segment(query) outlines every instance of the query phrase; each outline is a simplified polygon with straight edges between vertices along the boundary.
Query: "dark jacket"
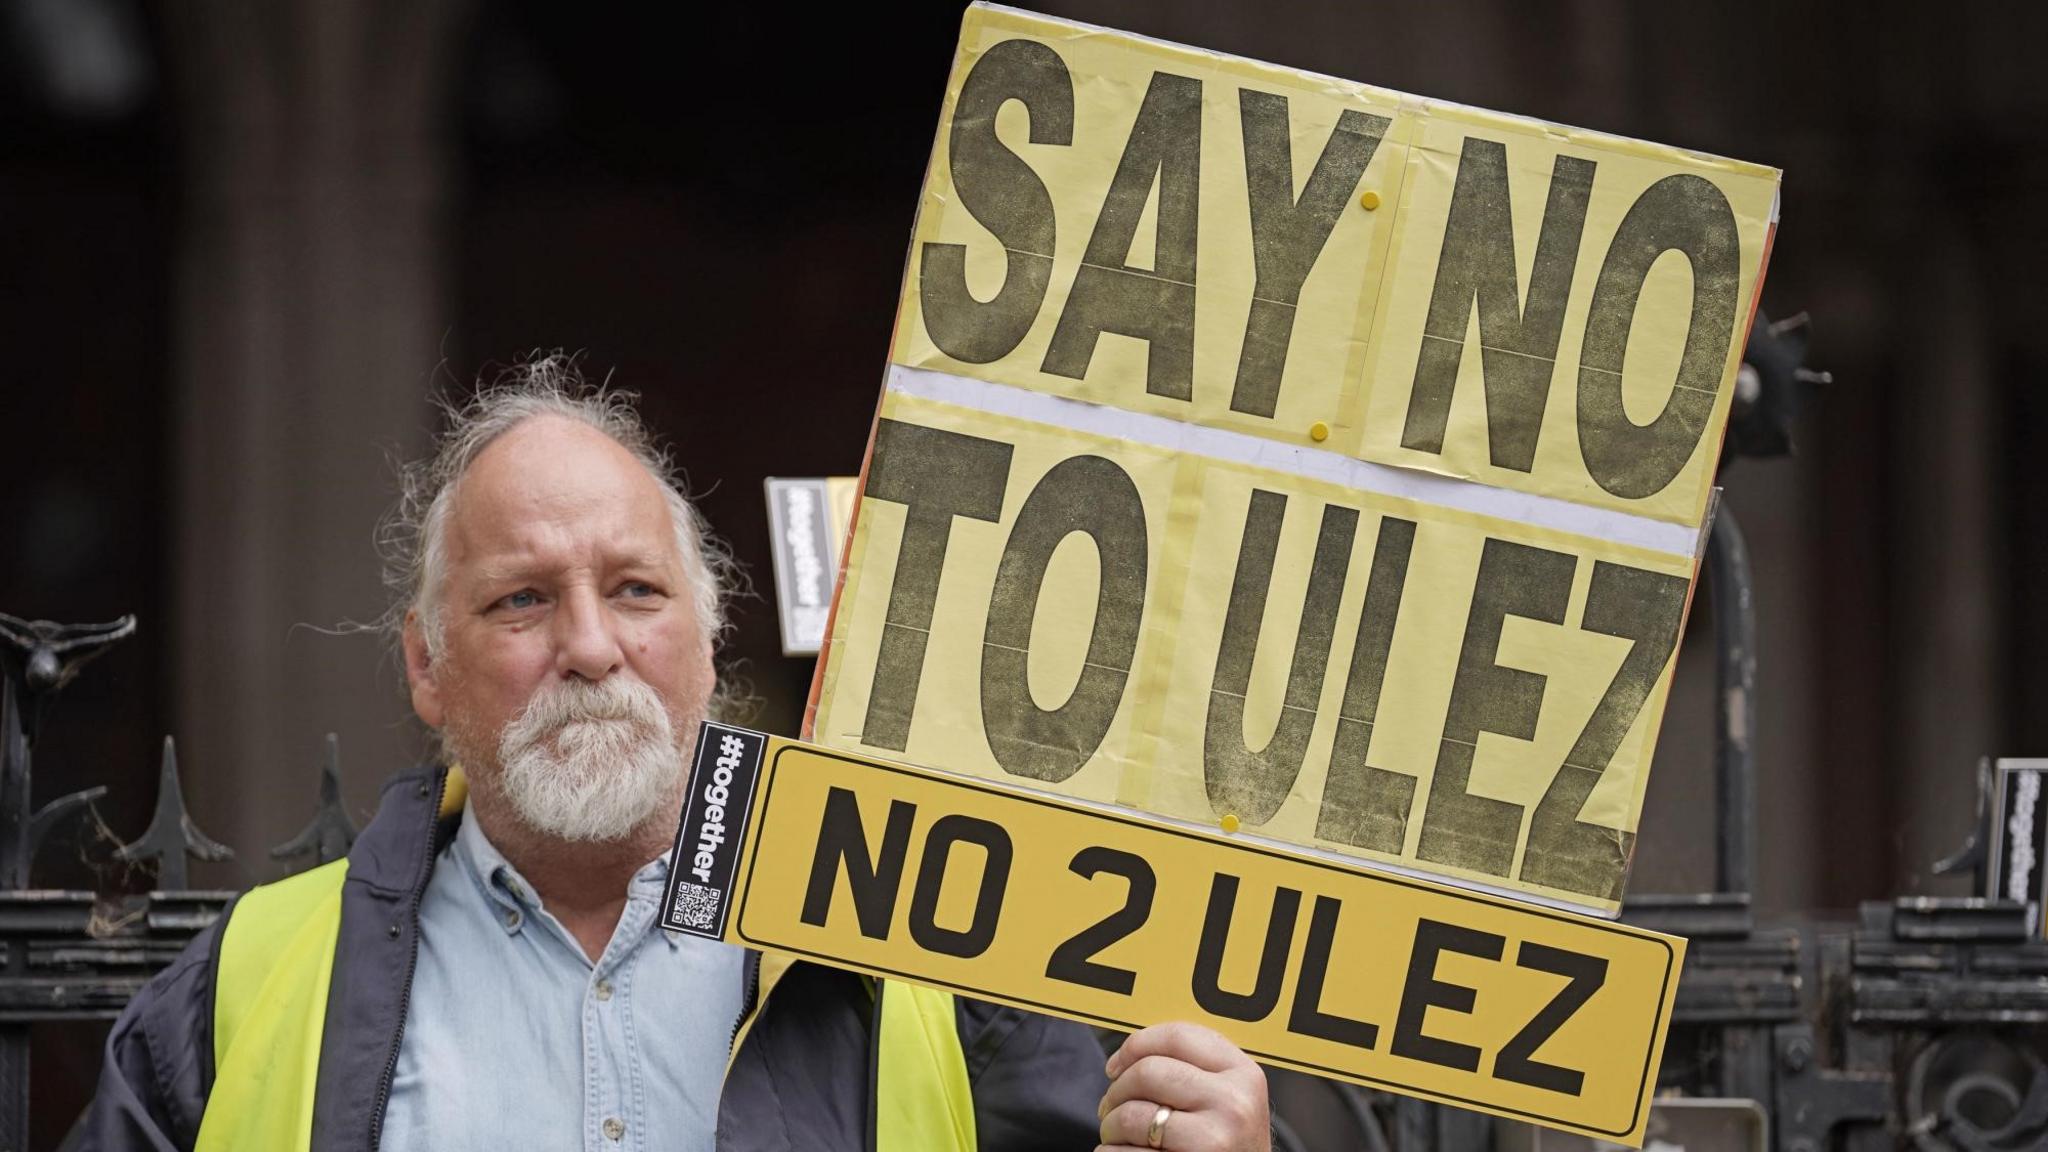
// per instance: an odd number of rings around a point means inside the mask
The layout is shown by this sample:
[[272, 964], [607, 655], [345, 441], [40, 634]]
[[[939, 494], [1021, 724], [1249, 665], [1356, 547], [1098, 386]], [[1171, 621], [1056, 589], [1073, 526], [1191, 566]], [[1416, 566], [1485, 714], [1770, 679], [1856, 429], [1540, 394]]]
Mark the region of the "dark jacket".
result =
[[[457, 824], [436, 811], [446, 770], [425, 768], [399, 774], [386, 784], [377, 814], [351, 848], [320, 1057], [311, 1145], [313, 1152], [375, 1152], [410, 995], [420, 904], [431, 868]], [[751, 1012], [757, 1014], [727, 1074], [720, 1102], [717, 1147], [723, 1152], [787, 1152], [873, 1148], [873, 1000], [859, 975], [798, 963]], [[192, 1149], [213, 1080], [213, 986], [224, 916], [137, 994], [110, 1030], [97, 1094], [83, 1121], [81, 1148], [114, 1151]], [[1096, 1106], [1106, 1088], [1103, 1053], [1090, 1032], [1080, 1025], [957, 997], [957, 1024], [973, 1093], [978, 1143], [983, 1150], [1088, 1149], [1097, 1144]], [[759, 955], [748, 953], [748, 988], [757, 985]]]

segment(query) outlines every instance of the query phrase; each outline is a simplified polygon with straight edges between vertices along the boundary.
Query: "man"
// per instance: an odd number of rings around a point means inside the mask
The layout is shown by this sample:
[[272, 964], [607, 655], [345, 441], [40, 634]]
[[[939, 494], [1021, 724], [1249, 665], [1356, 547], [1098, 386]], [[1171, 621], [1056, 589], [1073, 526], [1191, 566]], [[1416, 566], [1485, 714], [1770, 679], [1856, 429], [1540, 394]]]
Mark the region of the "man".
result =
[[346, 860], [249, 893], [136, 997], [113, 1028], [83, 1144], [89, 1148], [438, 1149], [880, 1149], [1171, 1148], [1179, 1152], [1238, 1152], [1269, 1147], [1264, 1074], [1221, 1035], [1187, 1024], [1137, 1032], [1108, 1060], [1080, 1025], [658, 931], [653, 925], [688, 776], [684, 752], [713, 698], [725, 565], [626, 397], [588, 390], [564, 361], [543, 360], [456, 411], [433, 459], [406, 472], [406, 492], [385, 536], [412, 705], [455, 763], [398, 775]]

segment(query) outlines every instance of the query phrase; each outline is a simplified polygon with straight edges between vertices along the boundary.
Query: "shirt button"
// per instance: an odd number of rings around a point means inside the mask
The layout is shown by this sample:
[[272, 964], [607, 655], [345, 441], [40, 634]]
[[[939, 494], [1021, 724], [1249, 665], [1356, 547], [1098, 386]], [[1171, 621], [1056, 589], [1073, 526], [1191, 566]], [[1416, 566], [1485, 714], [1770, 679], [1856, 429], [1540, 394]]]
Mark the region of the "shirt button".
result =
[[595, 994], [598, 1000], [607, 1001], [612, 997], [613, 987], [610, 981], [601, 978], [595, 985]]
[[606, 1137], [615, 1142], [621, 1139], [625, 1130], [623, 1122], [616, 1118], [607, 1118], [603, 1124], [603, 1131]]
[[505, 923], [508, 929], [517, 929], [521, 923], [521, 915], [517, 910], [507, 911], [505, 918]]

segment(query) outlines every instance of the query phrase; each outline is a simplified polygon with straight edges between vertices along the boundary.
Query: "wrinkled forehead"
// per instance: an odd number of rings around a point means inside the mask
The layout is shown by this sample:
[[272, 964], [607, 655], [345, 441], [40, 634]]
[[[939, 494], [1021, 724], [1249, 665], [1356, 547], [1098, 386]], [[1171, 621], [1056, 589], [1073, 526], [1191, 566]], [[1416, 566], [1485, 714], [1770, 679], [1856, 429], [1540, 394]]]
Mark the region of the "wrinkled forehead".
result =
[[446, 561], [451, 575], [478, 565], [493, 569], [510, 563], [585, 562], [602, 558], [674, 565], [681, 564], [668, 489], [642, 462], [606, 435], [576, 420], [542, 415], [519, 424], [483, 448], [452, 489], [446, 528]]

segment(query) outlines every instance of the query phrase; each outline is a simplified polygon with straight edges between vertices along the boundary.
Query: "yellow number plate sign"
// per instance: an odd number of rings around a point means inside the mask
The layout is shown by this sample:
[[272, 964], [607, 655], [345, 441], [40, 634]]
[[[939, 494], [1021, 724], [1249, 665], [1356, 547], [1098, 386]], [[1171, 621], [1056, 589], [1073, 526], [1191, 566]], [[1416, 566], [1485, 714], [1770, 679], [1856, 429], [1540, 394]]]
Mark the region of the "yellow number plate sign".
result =
[[1236, 823], [1265, 837], [1606, 916], [1617, 912], [1709, 511], [1715, 462], [1774, 227], [1778, 173], [1768, 168], [1458, 106], [979, 3], [967, 10], [911, 243], [889, 366], [804, 733], [818, 743], [1204, 824]]
[[666, 927], [1120, 1029], [1185, 1019], [1213, 1026], [1262, 1061], [1640, 1146], [1685, 942], [1601, 920], [1364, 869], [1337, 859], [1039, 793], [710, 724], [703, 727], [662, 917]]

